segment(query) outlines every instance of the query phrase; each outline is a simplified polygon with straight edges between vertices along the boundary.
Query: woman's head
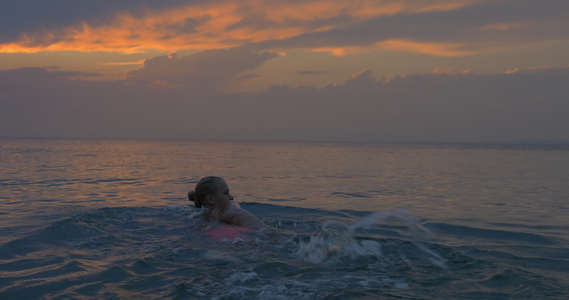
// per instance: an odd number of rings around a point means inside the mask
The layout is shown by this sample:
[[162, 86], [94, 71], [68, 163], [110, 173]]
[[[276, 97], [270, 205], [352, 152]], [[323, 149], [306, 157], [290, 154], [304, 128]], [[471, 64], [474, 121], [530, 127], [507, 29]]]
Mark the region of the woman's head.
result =
[[221, 183], [225, 184], [225, 182], [222, 178], [215, 176], [209, 176], [201, 179], [197, 184], [194, 191], [190, 191], [188, 194], [189, 201], [192, 201], [197, 208], [201, 208], [203, 205], [208, 206], [207, 197], [210, 196], [217, 195], [219, 187]]

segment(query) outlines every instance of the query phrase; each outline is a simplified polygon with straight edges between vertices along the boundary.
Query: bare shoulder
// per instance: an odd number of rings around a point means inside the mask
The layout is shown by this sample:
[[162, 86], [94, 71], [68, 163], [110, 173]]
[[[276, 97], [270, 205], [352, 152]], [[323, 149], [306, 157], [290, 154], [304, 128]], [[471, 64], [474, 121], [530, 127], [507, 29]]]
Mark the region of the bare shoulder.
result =
[[243, 227], [256, 229], [263, 228], [267, 227], [267, 225], [254, 215], [250, 212], [244, 209], [233, 206], [225, 211], [222, 218], [222, 221], [231, 224]]

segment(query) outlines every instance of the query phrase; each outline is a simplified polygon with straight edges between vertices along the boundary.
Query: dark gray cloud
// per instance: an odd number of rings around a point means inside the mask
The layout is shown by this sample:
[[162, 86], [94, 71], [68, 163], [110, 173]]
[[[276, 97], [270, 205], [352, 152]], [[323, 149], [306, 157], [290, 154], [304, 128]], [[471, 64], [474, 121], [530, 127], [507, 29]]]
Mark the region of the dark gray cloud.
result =
[[331, 85], [321, 88], [306, 86], [291, 88], [285, 85], [274, 86], [262, 93], [250, 95], [220, 93], [202, 89], [151, 87], [121, 82], [96, 82], [70, 79], [72, 74], [55, 70], [37, 69], [21, 69], [0, 72], [0, 136], [100, 137], [119, 138], [164, 138], [262, 140], [359, 141], [474, 142], [569, 140], [569, 68], [523, 70], [510, 74], [492, 75], [461, 74], [457, 75], [416, 74], [379, 82], [369, 69], [340, 85]]
[[127, 12], [134, 16], [141, 16], [149, 10], [159, 11], [163, 9], [189, 3], [203, 1], [181, 0], [166, 0], [162, 1], [144, 0], [123, 0], [119, 1], [109, 0], [88, 0], [84, 1], [66, 0], [44, 0], [40, 1], [30, 0], [23, 0], [9, 1], [0, 1], [0, 42], [9, 42], [18, 39], [22, 33], [31, 34], [61, 29], [66, 27], [79, 25], [83, 22], [96, 26], [105, 24], [114, 19], [117, 13]]
[[[257, 120], [265, 124], [262, 128], [267, 136], [272, 131], [294, 132], [306, 140], [413, 141], [481, 142], [486, 141], [551, 140], [569, 140], [569, 134], [565, 129], [569, 124], [565, 116], [569, 111], [569, 69], [537, 70], [506, 75], [476, 75], [472, 74], [456, 75], [417, 74], [393, 79], [387, 83], [376, 83], [369, 70], [339, 86], [328, 86], [322, 89], [306, 88], [291, 89], [284, 86], [275, 87], [258, 96], [262, 99], [271, 99], [271, 106], [261, 110], [267, 117], [257, 116]], [[288, 122], [291, 128], [280, 127]]]
[[278, 54], [269, 52], [257, 53], [252, 52], [245, 47], [236, 47], [238, 48], [209, 50], [190, 55], [179, 57], [176, 55], [155, 57], [145, 61], [142, 68], [128, 73], [127, 77], [132, 81], [153, 82], [158, 81], [171, 84], [177, 86], [183, 86], [195, 89], [214, 89], [233, 80], [242, 80], [246, 78], [237, 76], [243, 72], [254, 69], [265, 62], [278, 56]]

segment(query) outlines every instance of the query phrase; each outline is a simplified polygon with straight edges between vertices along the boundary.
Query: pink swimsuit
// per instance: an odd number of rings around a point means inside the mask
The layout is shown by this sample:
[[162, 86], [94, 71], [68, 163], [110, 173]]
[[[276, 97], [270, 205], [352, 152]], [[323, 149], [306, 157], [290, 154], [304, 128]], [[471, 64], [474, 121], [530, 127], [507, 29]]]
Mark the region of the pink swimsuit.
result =
[[254, 231], [254, 229], [253, 229], [242, 227], [231, 225], [226, 225], [224, 226], [220, 226], [220, 227], [207, 230], [206, 235], [211, 238], [218, 239], [230, 239], [230, 240], [240, 236], [242, 233], [247, 232]]

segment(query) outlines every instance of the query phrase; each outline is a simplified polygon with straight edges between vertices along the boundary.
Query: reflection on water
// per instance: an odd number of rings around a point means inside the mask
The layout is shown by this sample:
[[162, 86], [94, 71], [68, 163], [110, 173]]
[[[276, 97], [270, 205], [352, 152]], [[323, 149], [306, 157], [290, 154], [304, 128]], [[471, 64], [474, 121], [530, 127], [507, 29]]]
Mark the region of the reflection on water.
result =
[[72, 206], [165, 206], [183, 203], [188, 189], [202, 176], [214, 174], [226, 178], [238, 201], [269, 203], [302, 207], [374, 211], [404, 208], [424, 216], [445, 218], [449, 216], [466, 219], [474, 217], [490, 221], [536, 221], [559, 225], [567, 219], [558, 211], [567, 209], [566, 196], [569, 192], [569, 152], [567, 147], [545, 147], [455, 145], [260, 143], [165, 141], [2, 139], [0, 143], [0, 182], [3, 190], [2, 201], [3, 211], [21, 211], [28, 212], [59, 207], [62, 202]]
[[[145, 297], [190, 299], [208, 297], [309, 299], [378, 296], [405, 298], [486, 298], [565, 299], [569, 292], [567, 252], [568, 244], [569, 146], [441, 145], [298, 143], [260, 143], [161, 141], [13, 139], [0, 139], [0, 271], [0, 298], [8, 294], [18, 298], [32, 298], [48, 294], [52, 297]], [[278, 230], [276, 234], [252, 233], [225, 240], [205, 239], [201, 227], [195, 227], [196, 210], [187, 206], [186, 192], [205, 175], [224, 176], [238, 202]]]

